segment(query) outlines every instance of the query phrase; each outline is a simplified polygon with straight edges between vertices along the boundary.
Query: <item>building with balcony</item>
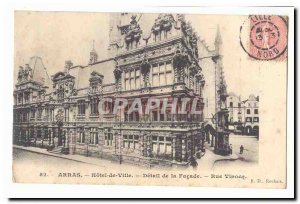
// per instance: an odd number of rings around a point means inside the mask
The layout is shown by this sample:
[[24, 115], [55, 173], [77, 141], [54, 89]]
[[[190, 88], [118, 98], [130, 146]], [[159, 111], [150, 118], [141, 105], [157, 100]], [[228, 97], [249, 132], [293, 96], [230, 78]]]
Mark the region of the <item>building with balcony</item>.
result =
[[[198, 36], [183, 14], [174, 15], [170, 14], [141, 14], [113, 13], [111, 14], [109, 37], [109, 59], [98, 60], [98, 55], [95, 49], [91, 50], [87, 65], [75, 65], [70, 61], [66, 61], [64, 69], [49, 77], [46, 68], [35, 66], [42, 63], [40, 59], [36, 59], [34, 64], [19, 68], [18, 77], [14, 93], [15, 102], [14, 109], [14, 144], [36, 146], [45, 148], [54, 153], [77, 154], [108, 159], [115, 161], [147, 166], [159, 165], [176, 166], [187, 166], [192, 157], [203, 150], [205, 141], [204, 118], [204, 109], [205, 103], [203, 94], [205, 83], [203, 72], [206, 64], [200, 65], [200, 55], [198, 48], [203, 49], [203, 42], [198, 40]], [[144, 111], [147, 101], [152, 98], [161, 100], [168, 99], [166, 106], [166, 111], [162, 113], [162, 102], [150, 111], [141, 113], [129, 110], [136, 98], [140, 100]], [[184, 102], [180, 100], [185, 97], [198, 100], [196, 105], [197, 115], [190, 111], [183, 113], [178, 111]], [[217, 102], [219, 112], [224, 104], [224, 89], [222, 75], [217, 75], [220, 79]], [[216, 57], [209, 62], [213, 68], [221, 66], [221, 57]], [[124, 108], [114, 111], [121, 99], [125, 99], [129, 102]], [[178, 99], [175, 114], [171, 110], [171, 104]], [[154, 20], [149, 25], [149, 19]]]

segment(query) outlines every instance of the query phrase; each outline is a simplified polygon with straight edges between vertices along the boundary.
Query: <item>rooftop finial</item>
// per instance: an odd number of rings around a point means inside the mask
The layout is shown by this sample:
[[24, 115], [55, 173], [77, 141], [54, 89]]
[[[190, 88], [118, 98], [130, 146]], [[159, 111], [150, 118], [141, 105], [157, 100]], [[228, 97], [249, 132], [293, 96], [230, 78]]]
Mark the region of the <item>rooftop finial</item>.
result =
[[95, 50], [95, 40], [93, 40], [92, 49], [94, 52]]
[[220, 30], [219, 23], [217, 26], [217, 31], [216, 33], [215, 44], [219, 43], [217, 44], [222, 44], [222, 40]]
[[95, 40], [93, 40], [92, 47], [92, 51], [91, 49], [90, 55], [89, 64], [93, 64], [97, 62], [98, 56], [98, 55], [95, 49]]
[[217, 55], [223, 54], [222, 53], [222, 40], [220, 31], [219, 24], [217, 26], [217, 30], [215, 40], [215, 44], [214, 42], [215, 46], [215, 51]]

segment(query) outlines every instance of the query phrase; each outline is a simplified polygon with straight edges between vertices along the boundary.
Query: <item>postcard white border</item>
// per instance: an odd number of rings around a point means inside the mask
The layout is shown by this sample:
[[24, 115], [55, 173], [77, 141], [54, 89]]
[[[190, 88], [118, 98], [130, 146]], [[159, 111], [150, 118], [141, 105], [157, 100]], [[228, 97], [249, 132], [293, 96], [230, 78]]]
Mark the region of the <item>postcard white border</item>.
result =
[[[152, 0], [146, 3], [142, 6], [136, 1], [131, 1], [117, 2], [114, 0], [110, 0], [104, 3], [100, 3], [92, 0], [86, 0], [79, 3], [75, 1], [56, 1], [47, 0], [42, 2], [35, 0], [18, 2], [15, 0], [5, 4], [2, 14], [2, 24], [5, 29], [2, 36], [4, 49], [1, 49], [2, 53], [3, 61], [1, 69], [1, 106], [2, 110], [1, 125], [1, 164], [4, 177], [2, 178], [4, 185], [5, 197], [26, 198], [32, 198], [55, 197], [59, 198], [68, 197], [72, 198], [85, 197], [89, 198], [108, 197], [116, 198], [137, 197], [135, 198], [151, 197], [164, 198], [162, 197], [175, 198], [183, 197], [188, 198], [212, 198], [225, 197], [229, 198], [258, 197], [280, 198], [281, 197], [293, 197], [294, 187], [294, 54], [294, 8], [266, 7], [226, 7], [223, 1], [208, 1], [206, 7], [164, 7], [168, 5], [174, 5], [178, 6], [195, 5], [195, 1], [160, 1]], [[289, 16], [289, 39], [288, 50], [289, 54], [288, 59], [288, 101], [287, 144], [287, 189], [257, 189], [190, 187], [172, 187], [150, 186], [112, 186], [90, 185], [74, 185], [32, 184], [16, 184], [11, 182], [12, 174], [11, 170], [12, 162], [12, 106], [13, 78], [14, 46], [13, 42], [14, 38], [14, 22], [13, 20], [14, 10], [32, 10], [55, 11], [83, 11], [106, 12], [118, 12], [122, 11], [137, 12], [156, 12], [189, 13], [246, 15], [254, 11], [258, 14], [277, 14]], [[269, 5], [274, 5], [274, 2], [268, 0], [263, 2], [264, 6]], [[262, 6], [261, 2], [255, 1], [247, 4]], [[227, 5], [236, 6], [232, 0], [227, 2]], [[285, 5], [291, 5], [290, 1], [283, 1]], [[221, 7], [208, 7], [218, 5]], [[243, 6], [240, 2], [238, 6]]]

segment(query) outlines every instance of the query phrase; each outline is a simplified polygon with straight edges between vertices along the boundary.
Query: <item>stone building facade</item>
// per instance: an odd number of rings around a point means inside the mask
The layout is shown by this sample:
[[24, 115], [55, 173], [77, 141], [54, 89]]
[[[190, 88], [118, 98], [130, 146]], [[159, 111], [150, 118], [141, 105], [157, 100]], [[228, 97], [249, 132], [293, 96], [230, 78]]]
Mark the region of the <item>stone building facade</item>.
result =
[[256, 96], [252, 94], [245, 100], [241, 100], [241, 97], [236, 95], [235, 93], [230, 93], [227, 102], [227, 104], [229, 112], [229, 124], [231, 128], [230, 128], [233, 132], [248, 135], [254, 135], [259, 136], [259, 96]]
[[[94, 47], [90, 53], [90, 58], [87, 65], [75, 65], [70, 61], [66, 61], [64, 70], [53, 75], [50, 80], [38, 80], [37, 74], [46, 70], [31, 65], [20, 67], [14, 93], [15, 102], [14, 109], [14, 144], [36, 146], [45, 148], [54, 153], [77, 154], [108, 159], [122, 163], [123, 162], [149, 166], [157, 165], [178, 166], [187, 166], [194, 155], [203, 151], [205, 139], [204, 122], [204, 105], [203, 95], [205, 82], [203, 74], [203, 68], [199, 63], [199, 53], [198, 49], [201, 44], [190, 23], [186, 21], [184, 15], [160, 14], [141, 14], [115, 13], [111, 15], [109, 37], [109, 48], [110, 58], [103, 60], [98, 60], [98, 55]], [[197, 108], [201, 112], [195, 115], [190, 112], [172, 114], [168, 111], [164, 114], [160, 113], [161, 105], [147, 114], [141, 114], [134, 112], [128, 114], [128, 109], [131, 104], [137, 98], [141, 99], [143, 107], [149, 98], [163, 99], [168, 98], [170, 103], [176, 98], [183, 98], [185, 97], [197, 99]], [[128, 106], [114, 114], [115, 102], [120, 99], [128, 99]], [[218, 66], [220, 61], [211, 61]], [[99, 112], [100, 107], [105, 113]], [[154, 19], [150, 24], [149, 19]]]

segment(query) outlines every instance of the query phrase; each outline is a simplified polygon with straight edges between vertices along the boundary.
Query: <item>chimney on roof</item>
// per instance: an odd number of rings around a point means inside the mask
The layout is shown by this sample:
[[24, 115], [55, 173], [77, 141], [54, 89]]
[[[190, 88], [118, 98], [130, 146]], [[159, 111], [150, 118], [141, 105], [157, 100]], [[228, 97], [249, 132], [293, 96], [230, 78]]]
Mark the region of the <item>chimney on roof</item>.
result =
[[67, 60], [66, 62], [65, 60], [65, 73], [69, 73], [69, 69], [73, 66], [73, 64], [71, 60]]

